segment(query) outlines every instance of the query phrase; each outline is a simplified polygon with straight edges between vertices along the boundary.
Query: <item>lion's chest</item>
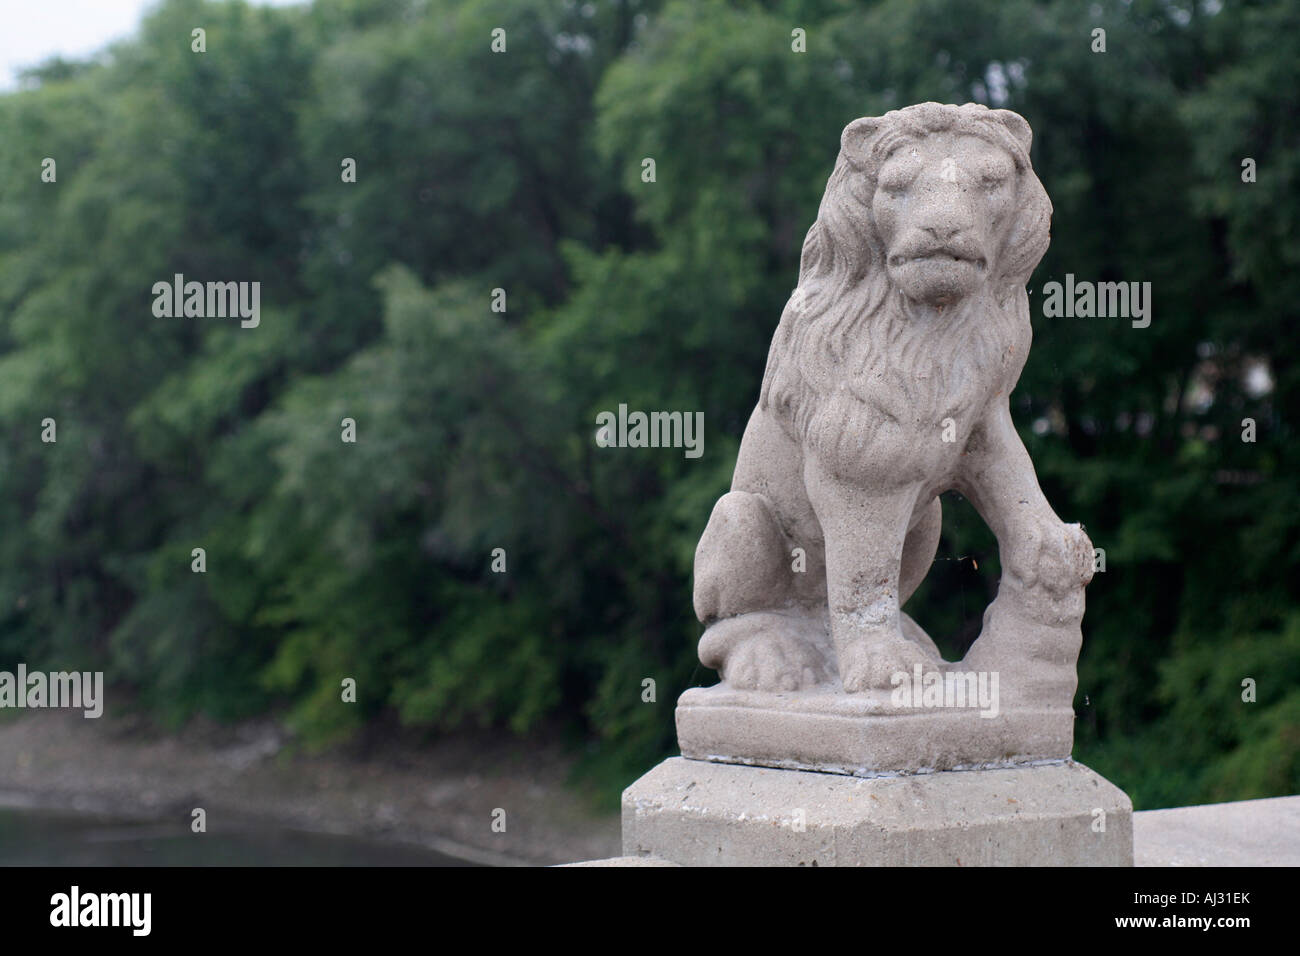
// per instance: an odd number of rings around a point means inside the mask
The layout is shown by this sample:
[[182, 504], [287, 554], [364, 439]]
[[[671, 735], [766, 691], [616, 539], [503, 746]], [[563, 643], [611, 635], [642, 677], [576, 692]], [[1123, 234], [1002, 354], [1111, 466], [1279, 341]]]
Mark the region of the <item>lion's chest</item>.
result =
[[888, 370], [847, 381], [832, 393], [820, 397], [817, 410], [808, 423], [807, 445], [834, 474], [847, 481], [884, 490], [911, 484], [943, 486], [955, 472], [977, 416], [976, 409], [983, 406], [983, 388], [962, 388], [930, 375], [923, 368], [903, 380], [902, 373]]

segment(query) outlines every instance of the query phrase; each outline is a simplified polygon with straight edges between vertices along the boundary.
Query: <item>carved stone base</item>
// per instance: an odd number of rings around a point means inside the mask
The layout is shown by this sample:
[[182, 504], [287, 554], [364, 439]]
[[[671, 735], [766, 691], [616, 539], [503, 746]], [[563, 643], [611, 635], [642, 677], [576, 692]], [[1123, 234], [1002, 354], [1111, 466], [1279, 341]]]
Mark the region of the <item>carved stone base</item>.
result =
[[692, 688], [680, 696], [676, 711], [677, 734], [682, 755], [692, 759], [864, 776], [886, 773], [1002, 767], [1069, 758], [1072, 749], [1074, 714], [1071, 707], [1004, 707], [988, 718], [976, 707], [923, 709], [892, 707], [889, 691], [846, 695], [834, 689], [789, 693], [737, 690], [721, 684], [708, 688]]
[[674, 757], [658, 765], [624, 792], [622, 803], [623, 854], [630, 857], [652, 857], [687, 866], [813, 866], [987, 865], [1128, 866], [1133, 864], [1132, 803], [1121, 790], [1081, 764], [1070, 762], [1002, 770], [980, 770], [869, 778], [711, 763]]

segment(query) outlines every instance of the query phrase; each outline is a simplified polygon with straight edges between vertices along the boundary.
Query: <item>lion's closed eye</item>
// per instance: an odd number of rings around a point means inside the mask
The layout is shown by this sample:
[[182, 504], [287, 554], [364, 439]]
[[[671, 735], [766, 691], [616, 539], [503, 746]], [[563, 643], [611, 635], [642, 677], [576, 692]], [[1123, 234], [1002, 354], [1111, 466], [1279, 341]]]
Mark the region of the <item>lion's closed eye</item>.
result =
[[912, 164], [891, 164], [882, 170], [878, 183], [878, 187], [888, 193], [900, 193], [904, 191], [912, 184], [919, 168]]
[[1009, 183], [1015, 168], [1010, 163], [990, 162], [981, 165], [978, 171], [978, 175], [982, 185], [990, 189], [995, 189]]

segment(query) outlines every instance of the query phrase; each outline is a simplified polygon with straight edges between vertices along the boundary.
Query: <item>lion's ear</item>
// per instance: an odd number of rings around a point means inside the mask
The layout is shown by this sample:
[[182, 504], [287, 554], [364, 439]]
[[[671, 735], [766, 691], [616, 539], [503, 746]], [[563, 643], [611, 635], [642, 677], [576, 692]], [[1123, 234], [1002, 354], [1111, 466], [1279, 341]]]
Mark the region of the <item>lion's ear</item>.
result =
[[849, 160], [858, 165], [864, 164], [867, 160], [866, 148], [867, 144], [883, 124], [883, 117], [864, 117], [855, 120], [846, 126], [842, 134], [841, 141], [842, 151]]
[[1027, 155], [1030, 151], [1032, 140], [1032, 131], [1027, 121], [1017, 113], [1004, 109], [990, 110], [992, 116], [1002, 122], [1023, 149]]

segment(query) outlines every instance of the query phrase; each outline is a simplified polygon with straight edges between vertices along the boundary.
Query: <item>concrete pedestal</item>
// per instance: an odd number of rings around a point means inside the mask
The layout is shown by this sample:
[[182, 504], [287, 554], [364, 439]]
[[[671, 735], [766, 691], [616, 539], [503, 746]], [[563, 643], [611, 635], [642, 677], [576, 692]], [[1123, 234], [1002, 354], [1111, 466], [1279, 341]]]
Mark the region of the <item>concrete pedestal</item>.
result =
[[677, 738], [684, 758], [865, 776], [888, 772], [917, 772], [985, 769], [1067, 759], [1072, 751], [1075, 714], [1067, 697], [1064, 706], [1019, 706], [983, 716], [973, 707], [931, 710], [919, 707], [902, 710], [891, 705], [889, 690], [848, 695], [831, 689], [793, 693], [735, 690], [724, 683], [707, 688], [691, 688], [681, 695], [676, 710]]
[[1086, 767], [1070, 761], [1003, 769], [952, 771], [898, 776], [858, 777], [671, 758], [656, 767], [625, 790], [622, 801], [623, 854], [630, 857], [650, 856], [688, 866], [838, 866], [971, 865], [1128, 866], [1133, 865], [1132, 803], [1122, 791]]

